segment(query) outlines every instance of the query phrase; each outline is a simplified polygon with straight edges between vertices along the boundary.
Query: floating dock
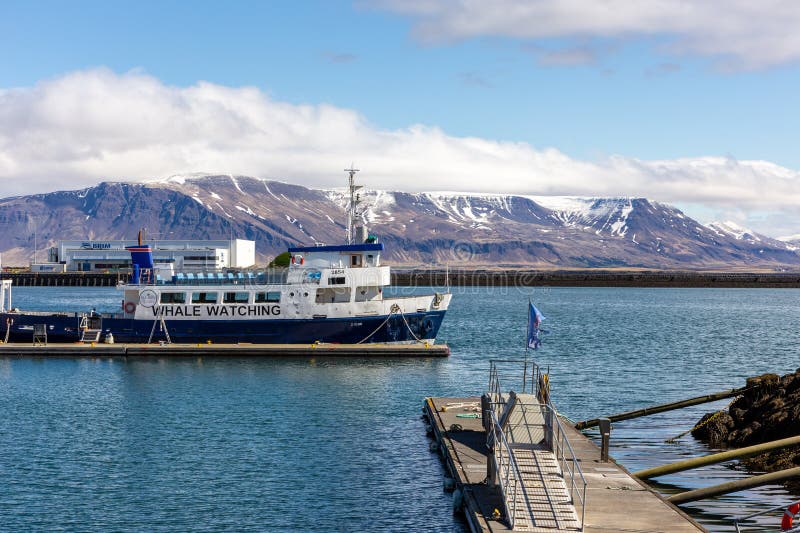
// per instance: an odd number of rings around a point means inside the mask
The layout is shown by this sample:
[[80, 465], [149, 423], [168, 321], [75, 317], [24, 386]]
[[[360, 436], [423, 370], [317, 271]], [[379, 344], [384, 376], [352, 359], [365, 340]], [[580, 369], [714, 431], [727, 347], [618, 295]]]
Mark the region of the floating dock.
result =
[[[486, 484], [488, 453], [486, 446], [487, 437], [481, 418], [466, 418], [457, 416], [476, 413], [473, 406], [481, 406], [481, 397], [445, 398], [434, 397], [426, 399], [424, 411], [430, 422], [436, 447], [441, 453], [447, 469], [463, 499], [463, 510], [472, 532], [489, 532], [530, 531], [535, 532], [582, 531], [574, 521], [564, 520], [560, 527], [552, 523], [551, 514], [562, 511], [540, 503], [536, 506], [541, 510], [541, 526], [524, 523], [511, 530], [504, 517], [497, 517], [495, 510], [503, 511], [503, 498], [499, 489]], [[698, 533], [707, 531], [677, 507], [669, 503], [645, 484], [635, 478], [624, 468], [612, 460], [600, 462], [600, 449], [587, 437], [565, 422], [564, 427], [587, 483], [584, 531], [588, 533]], [[456, 424], [462, 429], [456, 431], [449, 430]], [[446, 407], [460, 404], [467, 407]], [[550, 475], [546, 470], [541, 473], [546, 477]]]
[[[560, 416], [551, 402], [548, 376], [541, 373], [537, 365], [529, 361], [491, 360], [489, 391], [481, 397], [427, 397], [422, 410], [432, 436], [431, 451], [440, 452], [448, 472], [444, 487], [454, 491], [453, 501], [454, 511], [463, 510], [470, 528], [473, 533], [519, 531], [546, 533], [561, 531], [578, 531], [590, 533], [697, 533], [707, 531], [678, 508], [670, 503], [612, 459], [602, 461], [600, 448]], [[503, 364], [524, 363], [521, 392], [502, 392], [499, 375]]]
[[0, 357], [50, 357], [121, 357], [134, 356], [157, 357], [269, 357], [286, 356], [309, 357], [323, 356], [340, 357], [370, 357], [393, 358], [418, 357], [446, 357], [450, 355], [449, 345], [443, 344], [332, 344], [326, 343], [304, 344], [152, 344], [119, 344], [89, 343], [33, 345], [25, 343], [0, 344]]

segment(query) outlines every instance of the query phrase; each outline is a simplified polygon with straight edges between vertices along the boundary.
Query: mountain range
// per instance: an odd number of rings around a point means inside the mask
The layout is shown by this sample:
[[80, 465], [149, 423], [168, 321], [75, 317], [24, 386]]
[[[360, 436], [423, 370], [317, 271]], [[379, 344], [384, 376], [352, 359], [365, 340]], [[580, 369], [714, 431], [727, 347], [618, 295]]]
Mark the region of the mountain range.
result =
[[[360, 194], [362, 215], [371, 230], [386, 246], [385, 260], [396, 265], [410, 266], [429, 265], [559, 268], [750, 269], [800, 269], [800, 235], [780, 240], [755, 233], [728, 222], [702, 225], [670, 205], [643, 198], [585, 198], [439, 192], [416, 193], [367, 190]], [[262, 262], [296, 244], [340, 243], [344, 239], [346, 195], [344, 190], [319, 190], [277, 181], [227, 175], [191, 175], [144, 183], [104, 182], [86, 189], [0, 199], [0, 251], [5, 265], [25, 265], [31, 261], [35, 242], [40, 261], [44, 251], [61, 239], [133, 239], [140, 228], [146, 228], [151, 239], [245, 238], [255, 240], [258, 257]]]

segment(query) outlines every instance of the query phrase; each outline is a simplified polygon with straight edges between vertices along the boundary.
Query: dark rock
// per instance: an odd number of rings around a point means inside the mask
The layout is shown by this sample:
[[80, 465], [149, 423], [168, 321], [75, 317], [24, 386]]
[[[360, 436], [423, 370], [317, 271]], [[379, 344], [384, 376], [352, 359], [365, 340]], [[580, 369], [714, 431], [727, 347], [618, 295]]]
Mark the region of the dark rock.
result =
[[716, 413], [707, 413], [698, 423], [698, 428], [691, 432], [694, 437], [707, 442], [714, 447], [722, 447], [726, 445], [727, 437], [734, 426], [735, 422], [729, 414], [725, 412], [718, 412]]
[[[698, 423], [699, 428], [693, 431], [692, 435], [713, 447], [738, 448], [794, 436], [800, 435], [800, 369], [794, 373], [783, 376], [768, 374], [747, 379], [747, 390], [743, 395], [731, 404], [729, 409], [704, 415]], [[743, 460], [744, 465], [753, 471], [770, 472], [790, 468], [800, 465], [800, 445], [792, 448], [777, 450]], [[800, 481], [788, 486], [794, 491], [800, 490]]]

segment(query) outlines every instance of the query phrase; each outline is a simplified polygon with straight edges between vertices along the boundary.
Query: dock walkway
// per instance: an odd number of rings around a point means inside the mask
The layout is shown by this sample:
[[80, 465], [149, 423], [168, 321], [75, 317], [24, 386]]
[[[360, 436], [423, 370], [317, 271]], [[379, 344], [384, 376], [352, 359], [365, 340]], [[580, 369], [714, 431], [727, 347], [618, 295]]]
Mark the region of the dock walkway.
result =
[[[536, 447], [529, 445], [539, 437], [532, 428], [542, 421], [521, 420], [521, 411], [509, 421], [516, 445], [523, 447], [527, 440], [530, 453], [516, 451], [519, 469], [530, 472], [527, 492], [535, 519], [532, 523], [518, 514], [516, 528], [512, 531], [502, 516], [496, 516], [504, 507], [500, 488], [487, 485], [487, 460], [486, 435], [480, 415], [480, 397], [445, 398], [433, 397], [426, 400], [424, 409], [448, 470], [463, 498], [465, 515], [472, 532], [543, 531], [579, 531], [579, 524], [571, 518], [572, 506], [565, 503], [563, 488], [551, 478], [563, 478], [557, 464], [553, 465], [549, 456], [538, 453]], [[600, 461], [600, 449], [587, 437], [564, 421], [563, 426], [587, 483], [584, 531], [588, 533], [697, 533], [707, 531], [687, 515], [631, 476], [627, 470], [612, 460], [605, 463]], [[550, 502], [560, 501], [561, 505], [551, 506]], [[559, 516], [560, 524], [555, 523], [554, 516]], [[478, 418], [464, 418], [478, 413]], [[530, 402], [521, 395], [523, 402]]]
[[[515, 521], [514, 530], [538, 533], [546, 533], [559, 530], [580, 530], [580, 522], [556, 454], [546, 445], [547, 435], [546, 407], [541, 405], [532, 394], [518, 394], [517, 399], [517, 406], [511, 413], [507, 426], [506, 436], [520, 475], [521, 486], [519, 490], [513, 492], [513, 501], [509, 505], [514, 507]], [[508, 466], [509, 457], [501, 456], [501, 471]]]

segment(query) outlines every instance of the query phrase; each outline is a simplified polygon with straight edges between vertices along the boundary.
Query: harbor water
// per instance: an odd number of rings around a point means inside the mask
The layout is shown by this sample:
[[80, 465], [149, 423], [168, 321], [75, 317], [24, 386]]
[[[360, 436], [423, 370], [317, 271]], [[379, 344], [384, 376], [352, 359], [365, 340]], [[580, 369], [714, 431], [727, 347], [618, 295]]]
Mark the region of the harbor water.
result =
[[[744, 385], [744, 378], [766, 372], [787, 373], [800, 366], [800, 289], [457, 288], [438, 339], [452, 345], [450, 359], [269, 358], [265, 359], [185, 358], [0, 358], [0, 529], [14, 531], [91, 530], [140, 531], [466, 531], [466, 524], [451, 512], [452, 496], [442, 490], [443, 469], [437, 454], [430, 454], [420, 411], [424, 396], [478, 396], [487, 386], [489, 358], [516, 358], [524, 355], [526, 308], [531, 297], [546, 317], [543, 348], [529, 355], [550, 371], [554, 401], [561, 412], [575, 421]], [[632, 471], [710, 452], [688, 435], [669, 445], [664, 441], [688, 429], [706, 412], [727, 405], [726, 401], [613, 424], [611, 455]], [[732, 531], [732, 518], [786, 502], [795, 496], [771, 485], [685, 506], [685, 510], [711, 531]], [[24, 309], [117, 311], [120, 294], [111, 288], [20, 287], [14, 290], [14, 305]], [[658, 490], [671, 493], [728, 481], [748, 474], [728, 463], [659, 478]], [[777, 529], [780, 518], [769, 517], [762, 522]]]

